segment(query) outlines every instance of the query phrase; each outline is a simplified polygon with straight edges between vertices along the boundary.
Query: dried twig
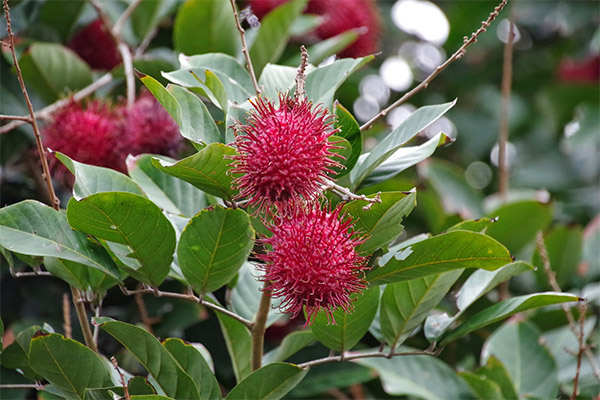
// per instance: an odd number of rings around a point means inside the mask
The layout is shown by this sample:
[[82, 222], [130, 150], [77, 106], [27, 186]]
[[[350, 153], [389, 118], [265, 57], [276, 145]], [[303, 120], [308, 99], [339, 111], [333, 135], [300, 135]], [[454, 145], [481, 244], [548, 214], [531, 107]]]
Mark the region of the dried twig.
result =
[[296, 103], [302, 102], [305, 97], [305, 82], [306, 76], [305, 74], [308, 63], [308, 54], [307, 50], [303, 44], [301, 47], [301, 60], [295, 80], [296, 84], [295, 96], [294, 97]]
[[230, 0], [230, 3], [233, 10], [236, 26], [240, 34], [242, 47], [242, 52], [245, 57], [248, 71], [249, 71], [256, 94], [260, 96], [261, 92], [260, 88], [258, 84], [257, 80], [251, 60], [245, 37], [245, 32], [241, 25], [236, 5], [235, 4], [235, 0]]
[[182, 299], [198, 303], [203, 305], [208, 308], [228, 316], [240, 322], [250, 329], [252, 328], [253, 324], [252, 322], [220, 306], [207, 301], [200, 297], [196, 296], [192, 293], [186, 294], [161, 291], [155, 288], [145, 287], [141, 289], [133, 290], [129, 290], [122, 286], [120, 286], [122, 292], [126, 295], [135, 295], [136, 293], [153, 294], [157, 297], [166, 297]]
[[[71, 96], [62, 99], [34, 113], [35, 118], [40, 119], [46, 119], [55, 111], [63, 107], [71, 101], [77, 102], [90, 95], [98, 89], [110, 83], [113, 79], [111, 74], [107, 73], [86, 87], [76, 92]], [[0, 135], [18, 127], [30, 122], [30, 116], [20, 116], [16, 118], [6, 118], [14, 120], [12, 122], [2, 126], [0, 126]]]
[[[546, 246], [544, 240], [542, 232], [539, 231], [536, 238], [536, 245], [542, 261], [544, 272], [548, 279], [549, 284], [555, 292], [562, 292], [562, 291], [556, 279], [555, 272], [552, 270]], [[592, 351], [586, 345], [578, 350], [584, 352], [589, 362], [596, 379], [600, 381], [600, 368]], [[564, 304], [560, 304], [567, 318], [569, 326], [573, 334], [577, 337], [579, 337], [581, 331], [577, 327], [577, 323], [569, 307]]]
[[127, 384], [126, 383], [123, 375], [118, 365], [118, 363], [115, 357], [113, 355], [110, 360], [111, 362], [118, 374], [124, 391], [124, 396], [126, 400], [130, 400], [130, 397]]
[[373, 117], [373, 118], [360, 127], [361, 132], [368, 129], [376, 122], [387, 115], [392, 110], [405, 102], [423, 89], [427, 88], [431, 81], [453, 62], [463, 57], [468, 47], [477, 41], [478, 36], [485, 32], [486, 30], [505, 6], [508, 0], [502, 0], [500, 4], [490, 13], [487, 20], [482, 22], [481, 27], [470, 36], [470, 38], [466, 36], [464, 38], [463, 45], [442, 64], [437, 67], [430, 75], [417, 86], [405, 94], [399, 99]]
[[0, 115], [0, 120], [14, 120], [21, 121], [25, 123], [31, 123], [31, 117], [29, 116], [25, 116], [5, 115]]
[[[124, 72], [126, 80], [126, 96], [128, 106], [131, 106], [135, 100], [135, 78], [131, 51], [130, 51], [129, 47], [122, 37], [120, 31], [127, 18], [130, 15], [124, 15], [129, 11], [130, 14], [139, 3], [138, 1], [134, 1], [128, 8], [120, 18], [118, 22], [119, 26], [115, 25], [113, 26], [111, 19], [104, 11], [98, 0], [89, 0], [90, 4], [95, 8], [97, 13], [115, 41], [117, 45], [117, 48], [122, 57]], [[129, 9], [135, 5], [131, 10]]]
[[501, 92], [502, 99], [501, 110], [499, 137], [498, 143], [499, 147], [498, 159], [499, 175], [499, 189], [502, 200], [506, 201], [508, 193], [509, 181], [506, 148], [509, 136], [509, 115], [512, 77], [512, 67], [514, 36], [514, 23], [512, 13], [509, 19], [509, 31], [508, 40], [504, 47]]
[[63, 293], [63, 300], [62, 304], [63, 312], [63, 328], [65, 337], [72, 338], [72, 333], [71, 312], [70, 301], [68, 293]]

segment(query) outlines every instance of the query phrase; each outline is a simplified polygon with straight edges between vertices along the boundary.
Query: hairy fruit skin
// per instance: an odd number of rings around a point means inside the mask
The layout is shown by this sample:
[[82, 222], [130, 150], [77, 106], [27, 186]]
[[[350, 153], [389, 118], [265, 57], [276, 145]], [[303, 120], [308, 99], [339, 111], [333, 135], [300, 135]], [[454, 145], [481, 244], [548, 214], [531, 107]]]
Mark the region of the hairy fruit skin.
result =
[[297, 208], [313, 201], [322, 195], [326, 175], [335, 173], [330, 169], [341, 165], [331, 157], [338, 156], [331, 151], [338, 146], [328, 141], [329, 137], [339, 131], [332, 126], [334, 119], [321, 106], [313, 107], [312, 103], [305, 101], [298, 103], [285, 95], [280, 95], [278, 107], [272, 102], [261, 97], [252, 103], [255, 109], [250, 112], [245, 124], [236, 126], [237, 134], [235, 144], [239, 154], [233, 157], [232, 172], [235, 176], [233, 184], [241, 191], [237, 198], [248, 198], [250, 206], [256, 206], [259, 212], [272, 210], [273, 205], [281, 215], [289, 214]]
[[98, 18], [77, 33], [69, 42], [69, 47], [85, 61], [92, 69], [109, 70], [115, 67], [121, 63], [121, 57], [118, 51], [116, 42], [107, 29], [100, 18]]
[[[379, 39], [381, 35], [381, 22], [378, 10], [374, 0], [310, 0], [305, 12], [322, 16], [324, 20], [312, 33], [320, 39], [327, 39], [354, 28], [364, 28], [357, 40], [340, 53], [339, 57], [363, 57], [379, 50]], [[273, 9], [287, 2], [289, 0], [250, 0], [248, 3], [256, 15], [261, 18]]]
[[327, 314], [329, 320], [334, 323], [333, 312], [339, 308], [347, 312], [354, 310], [350, 294], [362, 292], [365, 287], [364, 272], [367, 258], [358, 254], [356, 247], [366, 239], [356, 233], [351, 219], [340, 215], [341, 208], [337, 207], [332, 211], [317, 206], [309, 209], [300, 209], [290, 218], [279, 218], [270, 228], [272, 236], [261, 240], [268, 250], [265, 254], [257, 256], [265, 263], [262, 267], [266, 272], [261, 279], [268, 283], [264, 290], [273, 297], [282, 298], [279, 308], [283, 313], [291, 313], [293, 319], [304, 309], [306, 313], [306, 325], [311, 324], [318, 312], [322, 310]]

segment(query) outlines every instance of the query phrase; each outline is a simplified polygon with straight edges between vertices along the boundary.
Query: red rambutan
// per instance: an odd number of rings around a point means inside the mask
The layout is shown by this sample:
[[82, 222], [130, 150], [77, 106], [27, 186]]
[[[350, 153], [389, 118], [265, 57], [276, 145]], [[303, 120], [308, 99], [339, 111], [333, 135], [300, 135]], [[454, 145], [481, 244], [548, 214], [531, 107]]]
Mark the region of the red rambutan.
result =
[[72, 37], [69, 43], [69, 47], [83, 59], [93, 69], [109, 70], [113, 68], [121, 63], [121, 57], [118, 51], [116, 42], [104, 25], [101, 19], [96, 19]]
[[[377, 51], [379, 38], [381, 34], [381, 23], [378, 10], [374, 0], [310, 0], [305, 13], [321, 15], [324, 19], [314, 32], [319, 39], [327, 39], [354, 28], [365, 28], [356, 41], [340, 53], [340, 57], [359, 57], [368, 55]], [[253, 12], [260, 18], [270, 11], [288, 0], [251, 0], [247, 3], [252, 7]]]
[[125, 139], [122, 143], [125, 154], [130, 153], [134, 155], [145, 153], [150, 153], [171, 156], [175, 156], [181, 148], [183, 138], [180, 134], [178, 125], [152, 94], [148, 92], [143, 92], [130, 108], [123, 107], [124, 119], [124, 132], [123, 136]]
[[260, 97], [253, 103], [254, 109], [250, 113], [245, 124], [240, 124], [236, 128], [238, 134], [235, 143], [238, 153], [234, 158], [232, 173], [239, 174], [234, 180], [234, 186], [240, 189], [239, 198], [248, 198], [250, 206], [258, 206], [258, 213], [269, 209], [274, 205], [280, 213], [287, 214], [296, 208], [319, 197], [327, 174], [332, 172], [331, 167], [339, 167], [339, 163], [333, 159], [335, 144], [328, 141], [329, 137], [338, 131], [332, 127], [334, 119], [326, 110], [319, 106], [313, 107], [312, 103], [306, 101], [296, 102], [286, 95], [280, 94], [278, 107], [272, 102]]
[[351, 219], [340, 215], [341, 208], [337, 207], [332, 211], [315, 207], [298, 209], [292, 218], [279, 218], [270, 228], [272, 236], [261, 240], [267, 247], [267, 252], [258, 256], [265, 264], [261, 267], [266, 271], [261, 279], [269, 284], [264, 288], [272, 297], [283, 298], [279, 307], [282, 312], [292, 313], [292, 318], [296, 317], [304, 307], [307, 316], [306, 324], [310, 324], [320, 310], [324, 310], [331, 322], [335, 323], [333, 312], [340, 307], [346, 312], [352, 311], [353, 307], [350, 297], [352, 293], [361, 292], [365, 288], [364, 273], [367, 258], [359, 255], [355, 249], [357, 245], [363, 242], [364, 238], [355, 232]]
[[51, 122], [44, 127], [42, 131], [45, 146], [55, 151], [59, 151], [80, 162], [88, 164], [112, 168], [123, 172], [125, 168], [124, 159], [120, 159], [114, 145], [120, 134], [117, 116], [107, 103], [103, 103], [99, 101], [89, 101], [84, 109], [81, 103], [72, 102], [53, 114]]

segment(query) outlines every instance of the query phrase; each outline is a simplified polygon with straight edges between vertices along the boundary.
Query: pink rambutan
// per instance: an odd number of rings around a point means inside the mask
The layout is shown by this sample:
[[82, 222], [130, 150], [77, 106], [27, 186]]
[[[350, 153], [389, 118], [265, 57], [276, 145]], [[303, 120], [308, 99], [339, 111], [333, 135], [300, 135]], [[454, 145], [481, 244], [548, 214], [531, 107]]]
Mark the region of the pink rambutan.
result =
[[234, 158], [232, 173], [241, 175], [235, 177], [233, 185], [241, 190], [237, 198], [248, 198], [250, 206], [257, 206], [259, 212], [270, 210], [273, 205], [281, 214], [286, 214], [301, 205], [313, 201], [323, 193], [322, 187], [325, 182], [326, 174], [333, 173], [332, 168], [341, 165], [333, 159], [335, 144], [328, 141], [329, 137], [337, 132], [333, 127], [334, 118], [320, 106], [313, 107], [312, 103], [306, 101], [296, 102], [286, 95], [280, 94], [278, 107], [272, 102], [261, 97], [252, 103], [254, 110], [250, 111], [246, 124], [241, 124], [236, 127], [237, 136], [235, 144], [239, 153]]
[[95, 20], [73, 36], [69, 43], [69, 47], [83, 59], [93, 69], [109, 70], [113, 68], [121, 63], [121, 57], [118, 51], [116, 42], [107, 29], [100, 18]]
[[322, 309], [327, 315], [329, 320], [334, 323], [333, 312], [339, 308], [347, 312], [352, 311], [353, 307], [350, 295], [361, 291], [365, 288], [364, 273], [367, 258], [357, 254], [356, 246], [364, 241], [364, 237], [356, 233], [351, 219], [340, 215], [341, 207], [337, 207], [332, 211], [315, 207], [298, 209], [291, 218], [277, 217], [275, 222], [270, 228], [272, 236], [261, 240], [266, 247], [266, 253], [258, 256], [265, 263], [262, 267], [265, 272], [261, 279], [267, 283], [264, 290], [274, 298], [283, 298], [279, 307], [282, 312], [292, 313], [292, 318], [296, 317], [304, 307], [306, 314], [306, 324], [310, 324], [318, 312]]
[[[368, 55], [377, 51], [379, 38], [381, 34], [381, 23], [378, 10], [374, 0], [310, 0], [305, 12], [322, 16], [324, 20], [313, 33], [320, 39], [327, 39], [354, 28], [365, 28], [356, 41], [340, 53], [340, 57], [359, 57]], [[270, 11], [288, 0], [251, 0], [247, 3], [251, 6], [253, 12], [260, 18]]]
[[53, 114], [51, 122], [42, 129], [42, 134], [45, 146], [55, 151], [59, 151], [80, 162], [88, 164], [112, 168], [123, 172], [125, 168], [124, 160], [120, 159], [114, 145], [120, 134], [117, 115], [108, 104], [98, 101], [89, 101], [85, 107], [81, 103], [71, 102]]
[[130, 153], [134, 155], [145, 153], [150, 153], [171, 156], [175, 156], [181, 148], [183, 138], [180, 134], [178, 125], [158, 101], [154, 97], [150, 92], [143, 92], [130, 108], [123, 107], [122, 111], [124, 114], [123, 136], [125, 140], [122, 143], [124, 154]]

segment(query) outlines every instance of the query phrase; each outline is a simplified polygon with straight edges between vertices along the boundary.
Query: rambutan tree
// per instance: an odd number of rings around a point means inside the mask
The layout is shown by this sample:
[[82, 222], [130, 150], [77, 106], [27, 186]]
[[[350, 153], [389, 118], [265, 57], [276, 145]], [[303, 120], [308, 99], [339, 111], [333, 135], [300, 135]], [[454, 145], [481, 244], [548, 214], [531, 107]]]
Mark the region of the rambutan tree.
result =
[[[43, 164], [41, 187], [48, 190], [48, 205], [34, 198], [20, 199], [0, 208], [0, 250], [15, 280], [63, 281], [62, 320], [16, 321], [10, 314], [0, 320], [3, 399], [17, 389], [37, 389], [39, 398], [90, 399], [270, 399], [327, 396], [346, 398], [340, 389], [352, 388], [353, 398], [405, 396], [429, 399], [549, 398], [590, 389], [589, 382], [578, 386], [580, 375], [593, 380], [594, 362], [585, 343], [592, 327], [581, 295], [562, 292], [557, 282], [567, 283], [566, 271], [552, 272], [552, 264], [561, 266], [560, 246], [578, 246], [566, 226], [543, 233], [553, 219], [549, 204], [525, 196], [509, 202], [505, 191], [496, 206], [485, 205], [444, 162], [429, 159], [439, 148], [452, 146], [456, 138], [438, 125], [460, 100], [426, 102], [390, 128], [382, 120], [430, 84], [450, 64], [458, 61], [505, 9], [503, 0], [449, 58], [423, 78], [418, 86], [360, 123], [338, 98], [338, 89], [375, 59], [383, 38], [382, 14], [374, 1], [277, 0], [223, 1], [40, 2], [35, 6], [40, 26], [56, 35], [54, 42], [21, 40], [7, 0], [3, 13], [9, 29], [2, 48], [12, 63], [27, 105], [27, 117], [1, 115], [10, 124], [29, 124], [39, 152], [29, 151], [30, 165]], [[563, 332], [576, 352], [564, 362], [578, 367], [560, 374], [555, 360], [566, 358], [538, 341], [539, 329], [528, 319], [533, 309], [560, 304], [572, 320], [546, 339], [565, 344]], [[521, 274], [533, 277], [534, 264], [549, 275], [551, 291], [530, 290], [511, 297], [507, 281]], [[172, 29], [175, 53], [147, 50]], [[403, 180], [401, 173], [418, 165], [424, 181]], [[571, 312], [579, 304], [579, 325]], [[512, 323], [497, 323], [517, 314]]]

